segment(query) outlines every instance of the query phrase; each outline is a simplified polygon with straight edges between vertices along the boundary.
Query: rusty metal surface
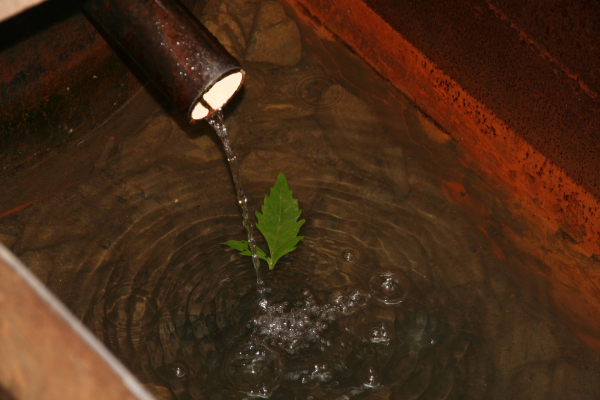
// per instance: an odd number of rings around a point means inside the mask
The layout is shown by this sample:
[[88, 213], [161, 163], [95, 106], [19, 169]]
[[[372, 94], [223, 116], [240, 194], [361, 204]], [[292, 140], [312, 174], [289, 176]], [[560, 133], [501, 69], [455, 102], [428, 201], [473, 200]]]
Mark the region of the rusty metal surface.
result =
[[32, 399], [64, 400], [109, 399], [151, 400], [152, 398], [135, 379], [65, 307], [4, 247], [0, 244], [0, 344], [0, 384], [6, 393], [19, 400]]
[[[191, 112], [202, 96], [212, 85], [222, 78], [241, 69], [240, 65], [210, 33], [197, 20], [183, 5], [176, 0], [165, 1], [153, 0], [90, 0], [83, 4], [87, 14], [131, 56], [183, 114], [191, 120]], [[206, 108], [211, 108], [205, 103]]]
[[140, 80], [109, 46], [84, 16], [75, 9], [72, 3], [65, 0], [50, 0], [45, 3], [0, 24], [0, 162], [3, 167], [0, 171], [0, 179], [44, 161], [50, 151], [61, 147], [69, 142], [81, 139], [113, 113], [141, 88]]
[[459, 2], [396, 0], [366, 0], [367, 4], [393, 28], [464, 89], [485, 105], [517, 134], [596, 197], [600, 199], [600, 142], [596, 139], [600, 128], [600, 3], [592, 0], [577, 1], [473, 0]]

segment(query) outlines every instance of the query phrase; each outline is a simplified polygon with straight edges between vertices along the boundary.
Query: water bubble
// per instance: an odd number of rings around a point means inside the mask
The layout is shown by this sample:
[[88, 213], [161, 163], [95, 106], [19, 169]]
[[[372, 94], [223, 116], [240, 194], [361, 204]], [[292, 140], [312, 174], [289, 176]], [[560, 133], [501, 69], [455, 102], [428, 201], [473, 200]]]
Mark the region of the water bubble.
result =
[[300, 380], [302, 384], [306, 384], [310, 382], [310, 378], [309, 375], [305, 374], [303, 374], [300, 379]]
[[370, 389], [374, 389], [381, 386], [381, 376], [373, 366], [367, 366], [363, 374], [363, 386]]
[[379, 300], [387, 304], [397, 304], [403, 301], [407, 294], [410, 286], [410, 282], [406, 276], [398, 271], [396, 272], [382, 272], [374, 274], [369, 280], [369, 289], [372, 295]]
[[348, 290], [348, 297], [350, 301], [350, 307], [360, 307], [365, 306], [368, 301], [368, 294], [363, 291], [362, 289], [358, 288], [352, 288]]
[[380, 322], [372, 327], [369, 332], [369, 339], [372, 343], [376, 343], [389, 344], [392, 338], [393, 334], [392, 329], [389, 325], [384, 322]]
[[260, 299], [259, 306], [262, 310], [266, 310], [268, 306], [268, 301], [266, 299], [262, 299], [261, 301]]
[[170, 370], [172, 374], [175, 378], [181, 379], [186, 377], [188, 374], [188, 370], [186, 366], [182, 363], [180, 362], [176, 362], [172, 364], [171, 365]]
[[233, 386], [241, 392], [255, 397], [268, 398], [279, 385], [283, 376], [284, 370], [283, 362], [279, 355], [273, 350], [261, 343], [251, 341], [244, 343], [233, 351], [228, 357], [226, 361], [225, 374]]
[[328, 382], [333, 378], [333, 374], [330, 367], [329, 363], [325, 362], [320, 362], [322, 363], [317, 363], [313, 365], [310, 377], [311, 380], [316, 380], [320, 382]]
[[348, 300], [348, 297], [345, 291], [341, 289], [338, 289], [334, 291], [329, 295], [329, 303], [335, 306], [342, 306], [346, 304]]
[[355, 261], [356, 257], [356, 255], [353, 251], [349, 250], [346, 250], [342, 252], [342, 258], [347, 262], [351, 262]]
[[330, 293], [328, 297], [328, 308], [323, 314], [324, 319], [328, 317], [327, 312], [332, 313], [338, 313], [344, 315], [354, 315], [362, 307], [366, 305], [368, 301], [368, 293], [359, 288], [351, 287], [343, 289], [337, 289]]

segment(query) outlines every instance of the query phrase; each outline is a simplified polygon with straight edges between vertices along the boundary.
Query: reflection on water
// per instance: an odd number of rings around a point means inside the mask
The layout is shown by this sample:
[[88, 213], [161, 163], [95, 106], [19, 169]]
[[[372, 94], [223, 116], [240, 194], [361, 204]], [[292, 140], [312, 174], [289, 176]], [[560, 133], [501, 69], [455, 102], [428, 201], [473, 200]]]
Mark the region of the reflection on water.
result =
[[[471, 174], [457, 161], [454, 145], [408, 102], [340, 45], [319, 38], [300, 25], [301, 53], [289, 42], [290, 55], [266, 51], [265, 38], [273, 36], [273, 46], [294, 38], [297, 27], [274, 2], [231, 0], [206, 3], [204, 20], [239, 57], [246, 57], [246, 84], [238, 99], [225, 111], [251, 210], [256, 210], [279, 172], [284, 172], [307, 221], [301, 233], [306, 239], [272, 271], [264, 271], [270, 307], [266, 314], [258, 311], [255, 275], [250, 261], [220, 243], [245, 236], [225, 157], [207, 125], [191, 130], [160, 108], [135, 132], [103, 131], [107, 146], [93, 173], [79, 183], [0, 221], [2, 237], [13, 242], [12, 249], [160, 399], [226, 399], [269, 395], [273, 399], [405, 399], [594, 399], [600, 397], [599, 357], [539, 307], [524, 301], [486, 237], [450, 204], [440, 189], [442, 179]], [[132, 105], [121, 118], [138, 111]]]

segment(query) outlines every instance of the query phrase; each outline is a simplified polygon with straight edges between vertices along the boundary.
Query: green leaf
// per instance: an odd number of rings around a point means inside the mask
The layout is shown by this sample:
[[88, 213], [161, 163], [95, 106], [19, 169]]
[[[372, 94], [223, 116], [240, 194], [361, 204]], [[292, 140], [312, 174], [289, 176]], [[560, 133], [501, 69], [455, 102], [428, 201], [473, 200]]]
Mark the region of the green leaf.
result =
[[264, 202], [261, 210], [262, 214], [256, 211], [256, 215], [258, 222], [256, 227], [263, 235], [269, 247], [270, 259], [267, 261], [269, 265], [269, 269], [273, 269], [277, 261], [286, 254], [296, 249], [296, 246], [303, 236], [298, 236], [300, 227], [304, 224], [305, 219], [298, 221], [301, 211], [298, 205], [298, 201], [292, 197], [292, 192], [289, 188], [285, 177], [281, 172], [270, 191], [270, 195], [265, 195]]
[[[252, 255], [247, 241], [245, 240], [241, 241], [233, 240], [226, 241], [228, 242], [221, 243], [239, 251], [241, 255], [251, 256]], [[263, 250], [257, 247], [257, 255], [262, 259], [269, 263], [270, 259], [268, 258]]]
[[[270, 257], [267, 257], [265, 252], [261, 249], [257, 247], [257, 255], [268, 263], [269, 269], [273, 270], [277, 261], [286, 254], [296, 249], [298, 242], [304, 238], [298, 235], [300, 227], [304, 224], [305, 220], [298, 221], [301, 211], [298, 206], [298, 202], [292, 196], [292, 192], [289, 188], [285, 177], [281, 172], [270, 192], [270, 196], [266, 194], [262, 208], [262, 213], [256, 212], [258, 222], [256, 226], [263, 235], [269, 247]], [[221, 244], [223, 244], [239, 251], [241, 255], [251, 256], [251, 252], [247, 241], [230, 240]]]

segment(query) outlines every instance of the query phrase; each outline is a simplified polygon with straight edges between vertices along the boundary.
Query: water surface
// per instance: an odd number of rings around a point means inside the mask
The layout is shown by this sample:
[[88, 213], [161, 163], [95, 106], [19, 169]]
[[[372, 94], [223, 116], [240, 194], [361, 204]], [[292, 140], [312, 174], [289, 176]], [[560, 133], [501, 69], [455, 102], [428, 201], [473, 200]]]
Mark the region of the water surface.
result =
[[[467, 176], [485, 205], [517, 230], [519, 224], [504, 213], [501, 204], [477, 176], [458, 161], [455, 143], [406, 99], [343, 46], [321, 38], [300, 24], [302, 52], [300, 61], [279, 60], [280, 65], [247, 56], [249, 49], [270, 32], [279, 39], [290, 24], [286, 18], [273, 25], [260, 25], [254, 20], [263, 6], [257, 1], [226, 2], [194, 7], [206, 21], [220, 21], [237, 40], [230, 43], [248, 71], [242, 93], [224, 110], [234, 153], [237, 157], [252, 216], [280, 171], [285, 174], [306, 220], [298, 250], [281, 260], [275, 271], [263, 270], [271, 312], [267, 317], [258, 310], [256, 279], [251, 260], [220, 244], [226, 240], [246, 238], [225, 155], [207, 123], [189, 127], [176, 113], [159, 106], [135, 131], [120, 132], [118, 119], [140, 111], [132, 101], [105, 129], [96, 133], [104, 147], [93, 172], [66, 189], [0, 221], [0, 231], [13, 250], [138, 377], [159, 399], [247, 399], [248, 393], [278, 399], [363, 399], [594, 399], [600, 397], [598, 356], [517, 287], [489, 237], [447, 200], [442, 184], [456, 176]], [[270, 3], [261, 11], [282, 19]], [[278, 322], [265, 331], [263, 317]], [[258, 246], [267, 249], [259, 237]]]

